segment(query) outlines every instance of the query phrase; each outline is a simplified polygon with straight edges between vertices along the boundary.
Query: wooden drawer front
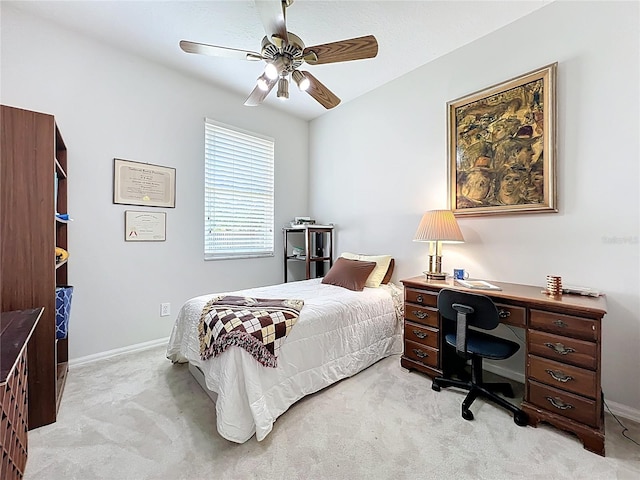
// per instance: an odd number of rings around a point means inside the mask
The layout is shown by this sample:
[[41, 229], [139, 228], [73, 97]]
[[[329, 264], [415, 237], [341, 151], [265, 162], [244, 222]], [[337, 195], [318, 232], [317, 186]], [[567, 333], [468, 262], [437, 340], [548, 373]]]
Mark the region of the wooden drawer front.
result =
[[599, 338], [599, 322], [581, 317], [567, 315], [532, 309], [531, 314], [530, 327], [572, 337], [595, 341]]
[[405, 320], [404, 325], [404, 339], [437, 349], [439, 346], [439, 334], [438, 330], [422, 326]]
[[434, 327], [438, 327], [438, 313], [437, 309], [428, 307], [422, 307], [412, 304], [405, 304], [405, 319], [413, 321], [425, 325]]
[[410, 288], [405, 288], [405, 301], [416, 304], [426, 306], [437, 307], [437, 300], [438, 292], [431, 292], [422, 290], [418, 290]]
[[592, 371], [531, 355], [528, 355], [528, 376], [533, 379], [551, 386], [589, 397], [595, 400], [597, 393], [596, 374]]
[[521, 307], [506, 305], [496, 303], [500, 318], [502, 323], [524, 328], [526, 327], [526, 309], [523, 307]]
[[597, 368], [597, 344], [581, 340], [573, 339], [549, 333], [533, 330], [528, 330], [528, 353], [556, 360], [562, 362], [594, 370]]
[[534, 381], [529, 381], [529, 402], [550, 412], [572, 419], [576, 421], [593, 427], [597, 427], [597, 407], [595, 401], [554, 388], [539, 383]]
[[435, 368], [437, 368], [439, 363], [439, 350], [417, 343], [405, 340], [404, 344], [405, 348], [404, 355], [408, 358], [416, 362]]

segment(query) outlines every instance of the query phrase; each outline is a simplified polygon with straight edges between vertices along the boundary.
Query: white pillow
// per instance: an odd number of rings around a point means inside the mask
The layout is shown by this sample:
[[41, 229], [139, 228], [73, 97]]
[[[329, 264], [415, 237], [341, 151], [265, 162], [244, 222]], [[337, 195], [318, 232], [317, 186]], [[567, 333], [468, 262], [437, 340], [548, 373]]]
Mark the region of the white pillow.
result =
[[342, 257], [347, 259], [371, 262], [375, 262], [376, 266], [367, 279], [365, 286], [375, 288], [379, 287], [387, 272], [392, 256], [390, 255], [363, 255], [346, 252], [339, 255]]

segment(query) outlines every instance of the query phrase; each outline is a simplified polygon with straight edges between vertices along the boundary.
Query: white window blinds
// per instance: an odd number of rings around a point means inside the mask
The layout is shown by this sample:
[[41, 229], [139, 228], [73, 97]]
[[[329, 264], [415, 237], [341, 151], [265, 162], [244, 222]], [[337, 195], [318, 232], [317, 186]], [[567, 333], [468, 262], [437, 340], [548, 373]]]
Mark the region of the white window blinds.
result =
[[205, 259], [242, 258], [274, 255], [274, 139], [247, 132], [205, 118]]

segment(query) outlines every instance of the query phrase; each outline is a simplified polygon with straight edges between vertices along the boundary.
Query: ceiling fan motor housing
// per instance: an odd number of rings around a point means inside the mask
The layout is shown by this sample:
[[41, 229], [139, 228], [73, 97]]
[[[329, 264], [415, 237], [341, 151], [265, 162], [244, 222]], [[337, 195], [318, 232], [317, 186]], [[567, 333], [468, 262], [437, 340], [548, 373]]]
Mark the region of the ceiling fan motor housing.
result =
[[262, 48], [261, 52], [264, 59], [270, 63], [277, 63], [279, 68], [280, 75], [286, 76], [301, 66], [304, 62], [303, 53], [305, 47], [303, 41], [297, 36], [287, 31], [288, 39], [288, 43], [282, 45], [282, 50], [277, 46], [264, 37], [262, 41]]

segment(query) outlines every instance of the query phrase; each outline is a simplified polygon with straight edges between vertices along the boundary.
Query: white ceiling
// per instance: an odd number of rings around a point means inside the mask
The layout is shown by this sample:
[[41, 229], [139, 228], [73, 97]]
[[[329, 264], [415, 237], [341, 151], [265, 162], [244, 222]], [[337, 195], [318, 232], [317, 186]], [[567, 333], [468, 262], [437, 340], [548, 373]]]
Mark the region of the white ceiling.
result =
[[[287, 10], [287, 27], [309, 46], [372, 34], [377, 38], [379, 45], [378, 57], [371, 59], [324, 65], [303, 65], [345, 103], [544, 6], [554, 0], [465, 1], [399, 0], [376, 1], [356, 0], [297, 0]], [[264, 67], [263, 63], [182, 53], [178, 44], [181, 39], [257, 52], [265, 32], [253, 0], [173, 1], [25, 1], [11, 2], [2, 0], [4, 5], [11, 5], [131, 53], [160, 63], [238, 94], [240, 104], [249, 95]], [[327, 111], [313, 99], [292, 85], [289, 101], [276, 99], [275, 88], [264, 102], [306, 120], [314, 119]]]

